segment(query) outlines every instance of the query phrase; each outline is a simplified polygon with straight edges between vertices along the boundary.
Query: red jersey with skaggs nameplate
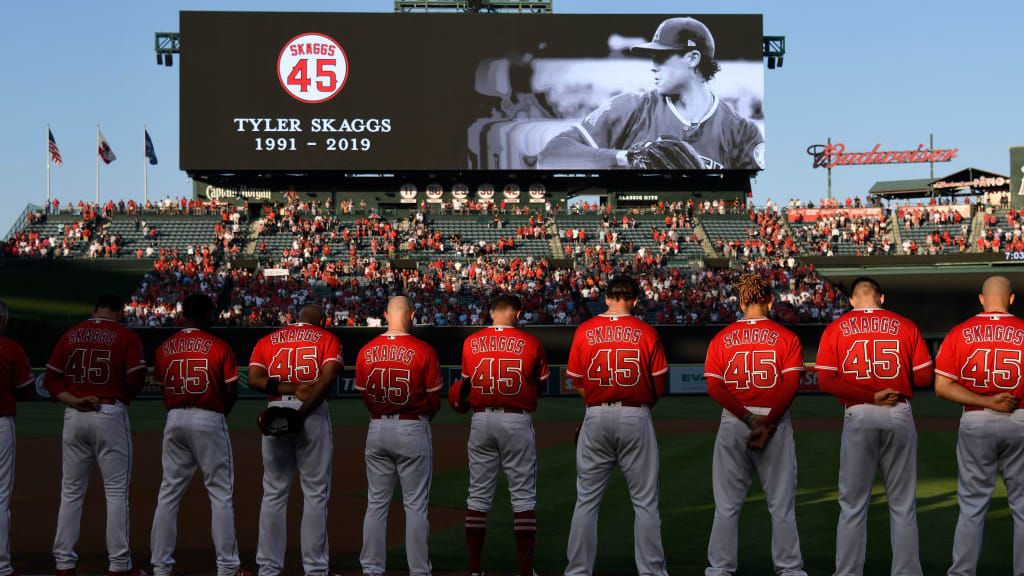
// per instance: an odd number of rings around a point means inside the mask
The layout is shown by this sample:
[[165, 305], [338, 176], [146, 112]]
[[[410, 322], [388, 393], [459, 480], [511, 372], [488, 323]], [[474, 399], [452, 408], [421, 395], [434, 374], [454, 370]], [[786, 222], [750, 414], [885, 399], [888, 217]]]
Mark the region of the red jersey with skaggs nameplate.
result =
[[[295, 384], [314, 384], [319, 380], [322, 368], [333, 362], [343, 365], [341, 343], [335, 335], [320, 327], [305, 323], [295, 323], [283, 327], [261, 338], [254, 349], [250, 361], [250, 366], [258, 366], [264, 368], [270, 377]], [[293, 396], [271, 396], [268, 401], [272, 404], [298, 408], [303, 403]]]
[[729, 392], [743, 405], [770, 408], [789, 405], [797, 388], [783, 385], [784, 375], [804, 371], [802, 347], [798, 338], [794, 333], [771, 319], [761, 318], [734, 322], [719, 332], [709, 345], [704, 369], [706, 378], [716, 378], [722, 381]]
[[162, 386], [166, 409], [193, 407], [224, 413], [228, 407], [233, 405], [236, 395], [236, 383], [238, 379], [238, 371], [234, 354], [226, 342], [203, 330], [186, 328], [173, 335], [158, 347], [155, 355], [153, 379]]
[[909, 399], [913, 394], [914, 372], [928, 368], [932, 365], [931, 355], [917, 326], [910, 320], [898, 314], [880, 308], [853, 309], [834, 321], [825, 330], [821, 339], [816, 360], [816, 370], [835, 372], [839, 386], [873, 393], [890, 387]]
[[470, 379], [472, 388], [469, 397], [469, 404], [473, 409], [488, 408], [503, 408], [533, 411], [537, 406], [537, 399], [542, 383], [548, 379], [549, 373], [545, 350], [539, 339], [517, 328], [508, 326], [492, 326], [479, 331], [465, 340], [462, 352], [462, 377]]
[[991, 395], [1008, 392], [1018, 397], [1024, 396], [1024, 351], [1024, 320], [1010, 314], [1000, 313], [979, 314], [956, 326], [947, 334], [936, 357], [936, 373], [947, 377], [978, 394]]
[[116, 321], [99, 318], [92, 318], [76, 325], [63, 334], [55, 347], [47, 364], [50, 375], [45, 381], [52, 398], [65, 390], [78, 397], [94, 396], [104, 399], [115, 399], [127, 404], [138, 391], [129, 389], [128, 375], [146, 368], [141, 340], [136, 333]]
[[378, 336], [365, 345], [358, 354], [355, 370], [355, 389], [361, 391], [364, 402], [373, 416], [396, 414], [432, 414], [437, 410], [438, 394], [442, 386], [438, 357], [434, 349], [427, 343], [411, 335], [402, 333], [394, 334], [385, 333]]
[[34, 380], [30, 368], [29, 360], [23, 348], [16, 342], [9, 338], [0, 336], [0, 416], [14, 416], [16, 412], [16, 405], [15, 390], [30, 385]]
[[576, 330], [566, 373], [573, 378], [573, 386], [585, 390], [585, 404], [591, 405], [609, 402], [623, 402], [643, 404], [652, 404], [664, 393], [664, 389], [656, 389], [654, 377], [666, 374], [668, 369], [664, 351], [659, 335], [650, 325], [631, 315], [616, 315], [602, 314], [583, 323]]

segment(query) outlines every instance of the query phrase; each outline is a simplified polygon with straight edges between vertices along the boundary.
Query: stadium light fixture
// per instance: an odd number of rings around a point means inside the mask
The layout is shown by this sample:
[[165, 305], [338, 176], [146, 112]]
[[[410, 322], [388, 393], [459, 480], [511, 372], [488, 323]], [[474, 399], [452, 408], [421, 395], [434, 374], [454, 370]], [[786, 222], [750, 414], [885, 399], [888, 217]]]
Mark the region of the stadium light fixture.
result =
[[768, 69], [782, 68], [783, 63], [783, 57], [786, 51], [785, 44], [785, 36], [764, 36], [762, 44], [763, 50], [763, 56], [767, 61], [767, 65]]

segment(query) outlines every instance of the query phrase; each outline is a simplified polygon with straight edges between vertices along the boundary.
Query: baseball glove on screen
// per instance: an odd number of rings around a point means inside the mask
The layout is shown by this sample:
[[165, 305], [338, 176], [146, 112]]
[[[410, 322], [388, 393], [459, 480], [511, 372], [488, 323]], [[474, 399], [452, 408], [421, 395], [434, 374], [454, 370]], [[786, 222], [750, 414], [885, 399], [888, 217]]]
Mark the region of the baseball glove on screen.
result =
[[662, 137], [655, 141], [635, 144], [626, 151], [626, 157], [630, 167], [634, 169], [653, 170], [701, 170], [703, 166], [699, 155], [691, 145], [681, 140]]
[[296, 435], [302, 431], [304, 420], [296, 409], [279, 406], [270, 406], [260, 413], [257, 419], [257, 424], [263, 435], [276, 437], [290, 435]]

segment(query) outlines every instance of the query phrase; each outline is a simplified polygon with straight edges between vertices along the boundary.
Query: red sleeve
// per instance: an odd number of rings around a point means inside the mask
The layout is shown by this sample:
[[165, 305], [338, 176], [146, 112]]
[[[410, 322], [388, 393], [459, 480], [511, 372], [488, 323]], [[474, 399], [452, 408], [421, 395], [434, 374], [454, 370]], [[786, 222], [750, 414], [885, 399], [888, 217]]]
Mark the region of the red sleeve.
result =
[[461, 366], [461, 378], [468, 378], [472, 377], [472, 371], [475, 367], [470, 344], [470, 339], [465, 339], [462, 349]]
[[706, 353], [706, 357], [704, 365], [704, 378], [715, 378], [720, 381], [724, 381], [724, 368], [722, 360], [721, 347], [719, 339], [715, 336], [709, 345]]
[[329, 337], [325, 343], [324, 357], [321, 367], [331, 362], [338, 362], [340, 366], [344, 367], [342, 352], [342, 348], [340, 340], [332, 334], [328, 333]]
[[356, 359], [355, 366], [355, 376], [353, 385], [355, 390], [362, 391], [366, 390], [366, 379], [368, 375], [366, 371], [366, 367], [361, 349], [360, 352]]
[[34, 381], [31, 372], [30, 364], [27, 355], [22, 347], [16, 343], [13, 343], [13, 351], [14, 353], [12, 374], [14, 377], [12, 381], [16, 388], [22, 388], [30, 384]]
[[847, 387], [842, 384], [841, 377], [835, 370], [819, 369], [817, 370], [819, 388], [823, 391], [832, 395], [847, 403], [874, 403], [874, 393], [866, 388], [856, 387]]
[[718, 404], [742, 420], [749, 412], [735, 397], [728, 389], [722, 379], [714, 376], [705, 375], [707, 383], [708, 393]]
[[803, 359], [803, 349], [798, 337], [794, 334], [789, 337], [782, 355], [782, 363], [779, 370], [783, 374], [788, 374], [794, 372], [798, 374], [804, 371], [805, 367]]
[[428, 394], [437, 395], [443, 386], [440, 370], [439, 361], [435, 350], [428, 347], [427, 364], [424, 371], [425, 376], [424, 383], [424, 388]]
[[537, 342], [535, 354], [538, 368], [538, 383], [543, 382], [548, 380], [550, 373], [549, 367], [547, 359], [546, 350], [539, 340]]
[[156, 384], [162, 385], [165, 379], [166, 367], [166, 362], [164, 354], [162, 353], [163, 345], [161, 344], [154, 355], [153, 380]]
[[586, 368], [584, 364], [584, 356], [588, 347], [585, 341], [583, 327], [581, 326], [576, 330], [570, 352], [569, 362], [566, 370], [566, 374], [574, 378], [583, 379]]
[[129, 330], [125, 352], [126, 395], [130, 398], [134, 398], [141, 390], [145, 384], [147, 374], [141, 339], [135, 332]]
[[928, 387], [934, 383], [934, 366], [930, 352], [918, 328], [914, 325], [912, 334], [913, 348], [913, 386], [916, 388]]
[[66, 391], [66, 384], [64, 374], [67, 358], [66, 334], [63, 335], [54, 348], [48, 361], [46, 366], [47, 370], [44, 379], [44, 385], [52, 398], [56, 398], [60, 393]]
[[834, 324], [826, 328], [821, 338], [815, 360], [815, 368], [820, 374], [823, 370], [837, 374], [839, 369], [836, 354], [834, 331], [832, 327]]
[[254, 348], [250, 358], [250, 365], [258, 366], [265, 369], [269, 372], [269, 366], [270, 362], [266, 348], [266, 341], [262, 339], [259, 340]]
[[780, 417], [788, 411], [794, 399], [799, 387], [802, 370], [791, 370], [783, 374], [780, 386], [777, 390], [770, 405], [770, 410], [769, 414], [765, 419], [766, 425], [771, 425], [777, 422]]
[[664, 349], [658, 333], [652, 328], [649, 332], [650, 336], [650, 340], [651, 352], [649, 368], [652, 376], [660, 376], [669, 372]]
[[223, 392], [224, 396], [224, 405], [226, 413], [231, 411], [237, 399], [237, 384], [239, 376], [237, 365], [234, 353], [230, 346], [223, 342], [220, 345], [222, 355], [221, 366], [224, 388]]
[[954, 330], [948, 334], [942, 343], [935, 359], [935, 363], [934, 372], [947, 377], [954, 381], [959, 381], [961, 369], [960, 371], [958, 348], [961, 340], [960, 334], [958, 330]]

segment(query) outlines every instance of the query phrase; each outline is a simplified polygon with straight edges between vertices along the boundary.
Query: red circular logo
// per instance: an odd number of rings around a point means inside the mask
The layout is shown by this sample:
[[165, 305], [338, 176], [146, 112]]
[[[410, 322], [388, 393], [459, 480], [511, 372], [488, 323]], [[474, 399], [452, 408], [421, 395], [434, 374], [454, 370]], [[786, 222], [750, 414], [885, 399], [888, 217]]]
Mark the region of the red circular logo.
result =
[[315, 32], [308, 32], [299, 35], [286, 42], [279, 55], [277, 63], [277, 73], [280, 84], [290, 96], [304, 103], [320, 103], [327, 102], [339, 93], [346, 83], [349, 70], [347, 56], [339, 43], [328, 35]]

